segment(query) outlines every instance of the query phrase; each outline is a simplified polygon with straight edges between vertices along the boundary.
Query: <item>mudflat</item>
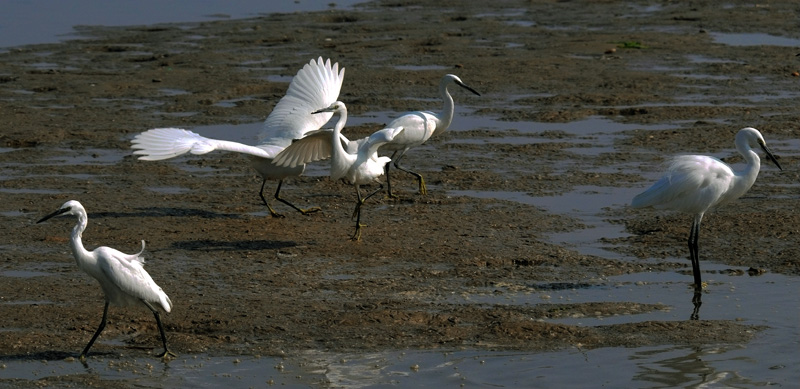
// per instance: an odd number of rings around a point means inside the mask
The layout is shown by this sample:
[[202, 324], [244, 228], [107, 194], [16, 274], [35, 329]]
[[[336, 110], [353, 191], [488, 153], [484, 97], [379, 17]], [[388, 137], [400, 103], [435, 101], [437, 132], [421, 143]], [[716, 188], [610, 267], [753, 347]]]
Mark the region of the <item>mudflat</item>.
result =
[[[605, 239], [609, 255], [590, 255], [546, 239], [549, 234], [585, 230], [581, 221], [518, 202], [458, 195], [459, 191], [523, 192], [531, 196], [557, 196], [588, 185], [645, 189], [668, 156], [680, 153], [726, 154], [725, 162], [742, 163], [732, 144], [740, 127], [758, 127], [769, 143], [797, 137], [797, 100], [782, 98], [800, 82], [795, 48], [716, 43], [714, 33], [736, 33], [754, 23], [775, 34], [796, 32], [795, 4], [787, 1], [753, 7], [737, 4], [721, 9], [716, 2], [648, 8], [632, 2], [510, 0], [486, 9], [478, 2], [370, 2], [353, 10], [273, 15], [243, 20], [116, 28], [82, 27], [86, 39], [16, 48], [0, 53], [0, 98], [3, 219], [0, 273], [0, 353], [4, 358], [76, 358], [98, 325], [104, 300], [96, 282], [77, 268], [67, 246], [73, 219], [37, 220], [70, 199], [80, 200], [89, 212], [89, 226], [82, 239], [88, 248], [104, 245], [135, 253], [144, 238], [148, 271], [174, 302], [174, 311], [163, 318], [171, 348], [179, 354], [268, 355], [303, 349], [357, 350], [457, 348], [539, 350], [690, 343], [747, 342], [761, 327], [707, 317], [689, 321], [692, 278], [686, 245], [690, 216], [610, 206], [602, 217], [625, 226], [628, 236]], [[262, 182], [243, 156], [220, 152], [159, 162], [138, 161], [129, 149], [132, 136], [151, 128], [263, 122], [300, 67], [321, 55], [347, 68], [340, 98], [348, 106], [350, 117], [441, 109], [437, 83], [445, 73], [454, 73], [483, 96], [451, 86], [458, 115], [474, 118], [476, 124], [453, 128], [406, 155], [403, 164], [425, 176], [429, 194], [419, 195], [414, 177], [392, 170], [396, 200], [377, 194], [364, 205], [362, 241], [352, 242], [353, 187], [317, 174], [286, 181], [281, 196], [303, 207], [320, 206], [322, 211], [304, 216], [273, 200], [283, 218], [271, 218], [257, 193]], [[703, 222], [700, 260], [792, 275], [800, 274], [798, 263], [795, 157], [773, 148], [785, 170], [781, 172], [765, 160], [757, 183], [739, 203], [711, 213]], [[675, 270], [686, 274], [686, 307], [627, 302], [512, 304], [481, 304], [464, 297], [483, 294], [539, 293], [602, 283], [605, 276]], [[149, 312], [110, 308], [108, 325], [91, 352], [146, 356], [161, 352], [157, 328]], [[591, 153], [599, 135], [537, 130], [534, 123], [563, 123], [601, 117], [631, 128], [614, 134], [611, 149]], [[686, 310], [686, 321], [650, 321], [600, 326], [549, 324], [546, 319], [573, 316], [630, 315], [665, 309]], [[385, 122], [364, 120], [343, 130], [353, 140], [382, 128]], [[481, 127], [481, 116], [508, 123], [504, 129]], [[278, 183], [268, 182], [264, 193], [270, 198]]]

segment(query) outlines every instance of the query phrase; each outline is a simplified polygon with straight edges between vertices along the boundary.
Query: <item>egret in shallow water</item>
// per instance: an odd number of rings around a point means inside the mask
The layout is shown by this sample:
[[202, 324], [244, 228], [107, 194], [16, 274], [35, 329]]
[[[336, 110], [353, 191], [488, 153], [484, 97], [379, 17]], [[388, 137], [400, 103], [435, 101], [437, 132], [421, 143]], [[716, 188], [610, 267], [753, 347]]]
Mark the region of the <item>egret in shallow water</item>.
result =
[[[394, 128], [388, 127], [378, 131], [366, 138], [350, 142], [341, 132], [347, 120], [347, 110], [344, 103], [338, 101], [327, 107], [314, 112], [316, 114], [331, 112], [339, 114], [339, 118], [336, 123], [333, 130], [327, 129], [316, 131], [308, 134], [283, 150], [274, 160], [275, 164], [289, 167], [329, 158], [331, 158], [330, 177], [334, 180], [341, 179], [349, 184], [354, 185], [357, 196], [357, 200], [353, 215], [356, 220], [355, 232], [351, 239], [359, 240], [361, 236], [361, 208], [365, 201], [384, 188], [378, 179], [384, 172], [384, 166], [392, 160], [388, 157], [379, 157], [377, 153], [379, 147], [391, 141], [404, 132], [403, 128]], [[362, 198], [359, 186], [377, 181], [380, 185], [377, 190]]]
[[[395, 167], [416, 177], [419, 184], [419, 193], [423, 195], [427, 194], [426, 186], [422, 175], [401, 166], [400, 161], [405, 154], [410, 148], [418, 146], [425, 142], [432, 136], [443, 133], [451, 124], [454, 113], [454, 101], [447, 88], [452, 83], [468, 90], [476, 95], [481, 96], [477, 91], [463, 83], [457, 75], [447, 74], [440, 80], [439, 91], [444, 103], [443, 110], [439, 113], [427, 111], [417, 111], [406, 113], [389, 123], [386, 127], [393, 128], [404, 128], [403, 133], [394, 138], [391, 142], [381, 146], [380, 151], [393, 151], [391, 158]], [[386, 164], [386, 171], [389, 197], [395, 197], [392, 193], [389, 171], [390, 164]]]
[[165, 351], [157, 356], [165, 359], [169, 356], [177, 356], [168, 349], [165, 334], [157, 307], [168, 313], [172, 310], [172, 303], [170, 299], [143, 268], [144, 260], [141, 255], [145, 247], [143, 240], [141, 252], [134, 254], [126, 254], [109, 247], [102, 246], [88, 252], [82, 242], [82, 233], [86, 229], [88, 220], [86, 211], [79, 201], [72, 200], [63, 204], [58, 210], [42, 218], [37, 223], [43, 222], [53, 217], [63, 215], [73, 215], [77, 217], [78, 221], [71, 233], [70, 246], [79, 268], [97, 280], [105, 293], [105, 304], [101, 322], [97, 330], [80, 355], [79, 359], [83, 362], [91, 347], [106, 325], [107, 315], [109, 304], [120, 306], [140, 306], [147, 307], [154, 315], [161, 337]]
[[657, 209], [673, 210], [694, 215], [693, 221], [688, 241], [696, 290], [702, 288], [699, 260], [698, 245], [700, 224], [705, 212], [712, 208], [728, 203], [744, 195], [754, 183], [760, 170], [760, 160], [758, 154], [751, 147], [757, 144], [777, 167], [782, 170], [780, 164], [767, 146], [761, 132], [749, 127], [740, 130], [735, 137], [736, 150], [744, 157], [746, 165], [743, 170], [735, 171], [728, 165], [716, 158], [700, 155], [684, 155], [673, 158], [666, 174], [648, 189], [632, 199], [632, 207], [639, 208], [652, 206]]
[[140, 155], [139, 159], [151, 161], [169, 159], [186, 153], [205, 154], [215, 150], [229, 151], [244, 154], [250, 161], [253, 167], [263, 179], [259, 195], [273, 217], [282, 217], [269, 203], [264, 196], [263, 192], [267, 180], [278, 180], [278, 186], [274, 198], [304, 214], [320, 211], [318, 207], [302, 209], [280, 197], [280, 191], [284, 178], [300, 176], [304, 171], [306, 165], [302, 164], [290, 168], [277, 166], [272, 163], [273, 158], [294, 140], [311, 131], [317, 130], [331, 118], [334, 114], [311, 115], [313, 110], [330, 105], [338, 99], [344, 75], [344, 67], [340, 71], [337, 63], [331, 65], [330, 60], [325, 61], [320, 57], [316, 61], [312, 60], [300, 70], [290, 83], [287, 93], [277, 104], [266, 120], [259, 136], [260, 145], [253, 146], [235, 142], [207, 138], [187, 130], [175, 128], [161, 128], [149, 130], [135, 136], [131, 144], [135, 155]]

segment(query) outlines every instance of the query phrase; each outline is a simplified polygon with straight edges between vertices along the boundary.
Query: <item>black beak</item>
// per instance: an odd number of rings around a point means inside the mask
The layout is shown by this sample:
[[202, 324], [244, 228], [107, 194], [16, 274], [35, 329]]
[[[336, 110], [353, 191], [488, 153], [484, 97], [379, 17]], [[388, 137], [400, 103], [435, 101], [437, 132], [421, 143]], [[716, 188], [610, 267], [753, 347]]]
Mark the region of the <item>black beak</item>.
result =
[[772, 153], [770, 149], [764, 144], [760, 144], [761, 148], [763, 149], [766, 154], [768, 159], [772, 161], [781, 171], [782, 169], [776, 158]]
[[315, 114], [328, 112], [332, 112], [336, 109], [329, 107], [327, 107], [313, 112], [310, 114]]
[[476, 95], [478, 96], [482, 96], [477, 91], [463, 83], [457, 80], [454, 80], [455, 83], [460, 86], [470, 91]]
[[55, 217], [63, 214], [70, 211], [71, 207], [64, 207], [66, 208], [61, 208], [54, 212], [44, 217], [38, 221], [37, 220], [37, 224], [45, 221], [53, 217]]

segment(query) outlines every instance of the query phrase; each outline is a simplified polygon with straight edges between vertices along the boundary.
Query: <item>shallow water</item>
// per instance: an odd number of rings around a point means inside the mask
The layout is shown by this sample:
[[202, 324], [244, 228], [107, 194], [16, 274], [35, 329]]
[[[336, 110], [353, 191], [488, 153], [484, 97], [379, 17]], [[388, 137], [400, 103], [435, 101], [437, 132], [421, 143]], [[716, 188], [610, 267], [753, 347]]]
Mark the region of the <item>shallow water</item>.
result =
[[[700, 313], [700, 319], [727, 320], [769, 327], [745, 345], [712, 345], [700, 347], [673, 345], [650, 347], [583, 350], [577, 347], [554, 352], [521, 352], [462, 350], [391, 350], [375, 353], [332, 353], [315, 350], [298, 351], [279, 357], [244, 357], [188, 355], [164, 364], [155, 359], [128, 359], [110, 354], [90, 357], [88, 368], [73, 360], [8, 359], [1, 361], [3, 378], [36, 379], [86, 373], [110, 380], [123, 380], [133, 385], [211, 387], [225, 385], [250, 386], [279, 384], [292, 386], [325, 385], [355, 387], [471, 385], [476, 386], [535, 386], [585, 387], [587, 376], [600, 385], [615, 387], [634, 385], [638, 387], [691, 386], [737, 386], [790, 385], [800, 377], [794, 366], [800, 365], [800, 330], [796, 324], [796, 307], [800, 305], [800, 278], [771, 274], [754, 277], [746, 275], [746, 269], [735, 269], [709, 261], [703, 263], [704, 278], [708, 283]], [[521, 287], [492, 286], [449, 298], [450, 303], [490, 305], [532, 305], [543, 303], [633, 302], [664, 305], [668, 308], [640, 314], [588, 315], [546, 320], [571, 325], [590, 326], [659, 320], [667, 321], [688, 320], [693, 308], [689, 271], [681, 268], [677, 271], [642, 273], [588, 280], [575, 280], [572, 288], [549, 288], [534, 284]], [[546, 239], [586, 254], [637, 261], [606, 249], [603, 239], [627, 236], [623, 226], [605, 220], [605, 209], [623, 207], [641, 188], [582, 186], [556, 196], [532, 196], [523, 192], [483, 191], [450, 191], [450, 196], [467, 196], [516, 202], [575, 219], [586, 225], [586, 229], [549, 235]], [[550, 124], [542, 127], [603, 139], [631, 126], [615, 126], [614, 121], [589, 119], [572, 123]], [[261, 122], [238, 125], [203, 126], [191, 129], [205, 136], [253, 144]], [[79, 157], [70, 152], [58, 163], [95, 164], [113, 163], [123, 157], [118, 153], [93, 150], [94, 158]], [[49, 274], [38, 269], [2, 273], [4, 277], [37, 277]], [[517, 125], [486, 118], [468, 117], [485, 128]], [[153, 192], [182, 193], [187, 189], [175, 187], [153, 187]], [[324, 164], [315, 164], [311, 174], [322, 176], [328, 172]], [[792, 148], [797, 141], [778, 140], [773, 147]], [[389, 114], [372, 114], [361, 120], [380, 121]], [[167, 161], [184, 167], [189, 156]], [[595, 147], [610, 149], [613, 143], [609, 141]], [[680, 263], [685, 258], [667, 258]], [[115, 343], [101, 338], [100, 343]]]
[[[241, 0], [226, 2], [179, 0], [170, 2], [168, 6], [157, 0], [143, 0], [122, 3], [99, 0], [75, 0], [68, 2], [56, 2], [45, 0], [3, 2], [3, 11], [0, 15], [0, 48], [31, 44], [56, 42], [60, 40], [81, 38], [72, 27], [79, 25], [101, 25], [106, 26], [149, 25], [160, 23], [193, 22], [255, 17], [263, 14], [311, 11], [318, 11], [331, 8], [332, 1], [323, 0], [276, 1], [268, 2], [260, 0]], [[341, 0], [335, 2], [335, 7], [342, 10], [353, 6], [357, 0]]]
[[[186, 355], [163, 365], [154, 358], [128, 359], [106, 354], [90, 358], [88, 368], [73, 360], [0, 359], [0, 373], [3, 378], [39, 379], [45, 377], [87, 374], [110, 380], [121, 380], [133, 386], [178, 387], [261, 386], [277, 384], [291, 386], [325, 385], [358, 387], [409, 386], [497, 386], [586, 387], [587, 376], [595, 386], [624, 387], [738, 386], [795, 385], [800, 377], [799, 330], [797, 324], [800, 278], [771, 274], [754, 277], [730, 275], [727, 266], [703, 262], [704, 277], [709, 283], [700, 312], [700, 319], [729, 320], [769, 327], [745, 345], [712, 345], [694, 348], [681, 345], [583, 350], [577, 347], [554, 352], [504, 352], [465, 350], [392, 350], [376, 353], [333, 353], [316, 350], [297, 351], [283, 356], [246, 357]], [[553, 290], [530, 285], [528, 291], [522, 292], [495, 287], [456, 297], [452, 302], [494, 305], [610, 301], [666, 304], [670, 308], [636, 315], [588, 316], [553, 319], [549, 322], [589, 326], [657, 320], [687, 320], [691, 312], [690, 275], [684, 271], [643, 273], [589, 280], [572, 280], [581, 287]], [[602, 240], [626, 236], [622, 226], [608, 222], [603, 215], [605, 207], [622, 207], [641, 189], [585, 186], [557, 196], [532, 196], [523, 192], [452, 191], [450, 195], [513, 201], [577, 219], [588, 227], [582, 230], [552, 234], [546, 239], [586, 254], [634, 261], [606, 249]], [[614, 142], [624, 130], [678, 128], [676, 123], [654, 125], [622, 124], [598, 116], [570, 123], [511, 122], [470, 115], [470, 107], [459, 106], [451, 131], [479, 129], [516, 130], [522, 135], [533, 135], [545, 131], [562, 131], [578, 138], [559, 141], [577, 143], [573, 153], [589, 157], [612, 151]], [[99, 165], [119, 163], [127, 153], [100, 149], [79, 151], [64, 150], [64, 156], [44, 163]], [[192, 130], [209, 137], [253, 144], [262, 122], [234, 126], [226, 125], [197, 127]], [[715, 40], [720, 44], [800, 46], [799, 40], [763, 34], [713, 34]], [[448, 143], [500, 143], [523, 144], [550, 140], [529, 136], [460, 139], [456, 134]], [[673, 105], [741, 105], [730, 101], [711, 101], [712, 96], [686, 95]], [[373, 112], [350, 118], [350, 124], [386, 123], [397, 113]], [[776, 95], [739, 96], [750, 103], [767, 102], [772, 99], [796, 98], [797, 92], [775, 91]], [[203, 157], [188, 156], [166, 162], [198, 174], [219, 174], [212, 169], [186, 164], [186, 159]], [[769, 143], [783, 155], [797, 155], [798, 140], [777, 140]], [[33, 278], [52, 274], [39, 269], [2, 272], [0, 276]], [[177, 187], [152, 187], [152, 191], [168, 194], [183, 193], [189, 189]], [[310, 165], [307, 175], [322, 176], [328, 172], [323, 164]], [[44, 189], [1, 189], [6, 193], [55, 193]], [[30, 217], [24, 212], [4, 212], [3, 217]], [[651, 70], [672, 73], [687, 70], [664, 67]], [[430, 67], [400, 67], [400, 71], [430, 70]], [[712, 58], [697, 56], [696, 63], [717, 62]], [[49, 304], [46, 300], [17, 302], [28, 304]], [[438, 110], [439, 102], [433, 100], [427, 108]], [[125, 346], [106, 338], [98, 342]], [[634, 11], [651, 13], [658, 9], [645, 8]], [[708, 78], [702, 74], [691, 74], [686, 78]], [[517, 17], [519, 11], [514, 10], [504, 16]], [[178, 90], [164, 90], [164, 94], [180, 94]], [[591, 139], [592, 147], [577, 144]], [[47, 62], [32, 65], [47, 69]], [[234, 17], [252, 15], [229, 12]], [[684, 258], [668, 258], [679, 263]], [[0, 33], [5, 30], [0, 18]], [[146, 102], [131, 100], [132, 105]]]
[[[784, 292], [800, 288], [799, 278], [772, 274], [755, 277], [714, 273], [719, 267], [707, 266], [709, 283], [700, 312], [701, 318], [733, 320], [748, 324], [769, 326], [746, 345], [711, 345], [699, 347], [672, 345], [631, 348], [614, 347], [586, 350], [575, 347], [559, 351], [534, 353], [506, 351], [446, 350], [392, 350], [374, 353], [333, 353], [316, 350], [306, 350], [279, 357], [226, 357], [203, 355], [182, 356], [164, 365], [155, 359], [126, 359], [110, 355], [96, 356], [89, 359], [87, 368], [73, 360], [7, 360], [2, 362], [4, 378], [37, 379], [46, 377], [88, 374], [111, 380], [124, 380], [133, 385], [164, 387], [197, 387], [285, 385], [293, 386], [322, 385], [355, 387], [422, 386], [489, 386], [586, 387], [586, 376], [597, 386], [620, 387], [681, 387], [707, 385], [718, 387], [753, 387], [771, 385], [791, 386], [800, 376], [796, 368], [799, 362], [800, 332], [796, 324], [796, 312], [785, 308], [800, 305], [800, 294]], [[686, 281], [689, 275], [671, 273], [645, 273], [607, 278], [595, 287], [546, 291], [547, 299], [538, 294], [514, 293], [476, 295], [470, 303], [489, 304], [525, 304], [569, 302], [615, 301], [665, 304], [673, 308], [642, 314], [605, 317], [578, 317], [547, 320], [551, 322], [588, 326], [652, 320], [686, 320], [691, 312], [692, 292]]]

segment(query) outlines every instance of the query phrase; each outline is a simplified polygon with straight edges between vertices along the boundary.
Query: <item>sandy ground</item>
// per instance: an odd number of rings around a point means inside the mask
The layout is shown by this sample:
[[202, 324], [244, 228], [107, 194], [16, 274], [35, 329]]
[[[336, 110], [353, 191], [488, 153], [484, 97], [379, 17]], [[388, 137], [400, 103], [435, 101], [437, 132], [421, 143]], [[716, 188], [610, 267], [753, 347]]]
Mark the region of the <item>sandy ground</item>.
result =
[[[33, 224], [69, 199], [81, 200], [90, 214], [84, 244], [137, 252], [141, 238], [147, 240], [147, 269], [176, 305], [164, 320], [171, 348], [179, 354], [274, 355], [293, 349], [364, 350], [450, 347], [537, 350], [688, 343], [747, 342], [760, 328], [703, 316], [697, 321], [642, 322], [592, 327], [553, 324], [538, 320], [575, 315], [626, 315], [671, 308], [658, 304], [618, 303], [513, 305], [467, 304], [456, 297], [478, 293], [544, 293], [555, 288], [577, 288], [614, 274], [682, 270], [686, 275], [688, 319], [691, 275], [685, 242], [690, 220], [687, 216], [622, 208], [607, 209], [607, 220], [625, 225], [631, 236], [607, 240], [615, 250], [642, 262], [588, 255], [547, 242], [546, 234], [582, 230], [580, 221], [514, 202], [447, 195], [454, 190], [519, 191], [537, 196], [562, 194], [579, 185], [645, 187], [666, 155], [687, 151], [727, 155], [726, 162], [742, 162], [733, 149], [733, 136], [740, 127], [755, 126], [769, 142], [797, 137], [797, 101], [769, 97], [798, 87], [796, 49], [777, 46], [738, 46], [713, 43], [712, 32], [748, 32], [753, 25], [777, 35], [796, 33], [796, 5], [786, 1], [755, 6], [734, 1], [724, 10], [713, 2], [647, 8], [645, 2], [513, 1], [497, 3], [492, 11], [456, 2], [391, 1], [371, 3], [356, 10], [267, 16], [255, 19], [173, 25], [84, 29], [90, 39], [18, 48], [0, 54], [0, 98], [3, 219], [0, 271], [0, 358], [53, 359], [76, 357], [96, 328], [102, 311], [102, 294], [95, 281], [78, 270], [67, 249], [71, 218]], [[458, 110], [520, 123], [519, 130], [491, 130], [480, 127], [451, 131], [406, 155], [405, 164], [425, 175], [430, 194], [421, 197], [410, 175], [393, 175], [398, 200], [377, 196], [366, 203], [363, 241], [351, 242], [353, 188], [323, 177], [302, 177], [285, 183], [282, 196], [302, 206], [320, 206], [324, 211], [305, 216], [277, 203], [285, 218], [270, 218], [257, 194], [261, 181], [240, 155], [217, 153], [169, 162], [138, 162], [130, 153], [130, 138], [149, 128], [248, 123], [263, 120], [287, 88], [291, 75], [316, 56], [329, 57], [347, 69], [341, 96], [352, 115], [440, 108], [436, 88], [443, 73], [456, 73], [483, 96], [453, 90]], [[770, 272], [798, 275], [795, 157], [781, 157], [784, 172], [765, 162], [759, 180], [738, 207], [723, 208], [706, 218], [701, 237], [701, 259]], [[148, 356], [161, 351], [154, 320], [146, 311], [111, 309], [103, 338], [123, 344], [96, 343], [92, 353]], [[632, 124], [680, 123], [679, 129], [623, 131], [611, 151], [594, 155], [569, 152], [570, 147], [592, 147], [593, 140], [558, 131], [532, 132], [524, 122], [567, 122], [597, 116]], [[378, 122], [345, 128], [352, 140], [382, 127]], [[527, 136], [520, 144], [447, 141]], [[704, 104], [686, 103], [692, 95]]]

